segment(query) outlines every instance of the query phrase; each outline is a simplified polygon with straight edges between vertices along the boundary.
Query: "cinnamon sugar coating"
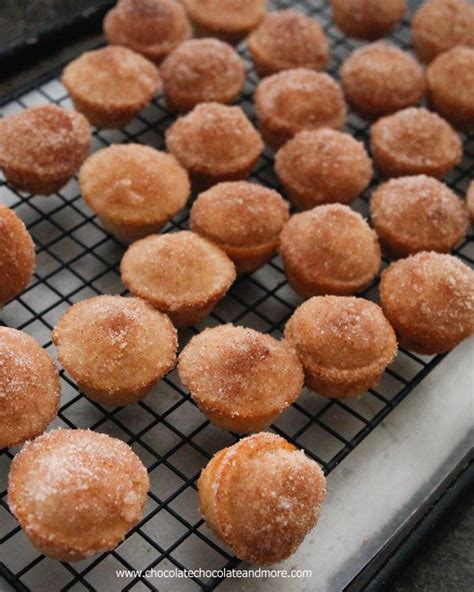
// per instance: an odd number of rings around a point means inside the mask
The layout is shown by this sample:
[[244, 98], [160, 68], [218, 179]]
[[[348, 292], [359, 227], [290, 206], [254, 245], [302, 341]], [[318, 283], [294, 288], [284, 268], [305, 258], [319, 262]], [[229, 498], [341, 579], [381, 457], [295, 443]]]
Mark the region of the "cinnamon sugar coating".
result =
[[200, 194], [191, 209], [190, 220], [192, 230], [218, 245], [235, 263], [239, 272], [251, 272], [263, 265], [276, 251], [279, 243], [279, 236], [284, 224], [289, 218], [289, 206], [276, 191], [257, 184], [242, 181], [219, 184]]
[[58, 371], [48, 354], [34, 339], [25, 333], [11, 328], [0, 327], [0, 449], [17, 445], [37, 436], [44, 432], [57, 413], [60, 399], [60, 383]]
[[302, 367], [292, 347], [267, 335], [248, 328], [228, 324], [205, 330], [192, 338], [179, 356], [178, 372], [183, 385], [188, 388], [193, 399], [204, 414], [214, 423], [222, 428], [241, 433], [257, 432], [267, 427], [298, 397], [302, 389], [304, 379]]
[[182, 0], [184, 6], [197, 34], [201, 36], [217, 37], [232, 44], [236, 44], [249, 34], [261, 21], [266, 13], [266, 0]]
[[108, 11], [104, 20], [104, 34], [110, 44], [126, 47], [144, 56], [155, 63], [159, 63], [182, 42], [191, 37], [191, 27], [183, 7], [180, 2], [173, 0], [119, 0], [115, 7]]
[[234, 103], [240, 93], [245, 81], [244, 63], [237, 53], [230, 45], [216, 39], [209, 38], [189, 40], [183, 43], [169, 55], [163, 63], [160, 70], [163, 83], [163, 90], [168, 108], [174, 111], [186, 112], [192, 110], [197, 104], [207, 102], [216, 102], [226, 104]]
[[438, 178], [442, 178], [446, 174], [461, 161], [463, 153], [462, 143], [458, 135], [448, 123], [438, 115], [423, 108], [411, 107], [380, 119], [371, 128], [371, 145], [372, 153], [376, 166], [385, 176], [390, 177], [424, 174]]
[[460, 198], [444, 184], [433, 178], [422, 175], [393, 179], [379, 186], [372, 195], [370, 203], [371, 218], [373, 225], [385, 248], [391, 256], [402, 257], [422, 251], [450, 252], [467, 232], [469, 220], [467, 210]]
[[459, 46], [443, 53], [433, 60], [427, 69], [427, 77], [429, 88], [429, 99], [435, 110], [453, 124], [462, 128], [470, 129], [474, 128], [474, 47], [463, 47]]
[[225, 253], [212, 243], [189, 231], [147, 237], [131, 245], [123, 257], [121, 264], [121, 276], [124, 283], [131, 292], [147, 301], [156, 308], [168, 314], [176, 326], [196, 324], [208, 315], [214, 306], [226, 293], [236, 278], [235, 266]]
[[412, 43], [418, 56], [422, 61], [429, 62], [438, 55], [458, 45], [474, 47], [474, 5], [468, 0], [427, 0], [415, 13], [412, 20]]
[[88, 430], [54, 430], [26, 444], [13, 460], [9, 476], [8, 491], [8, 502], [11, 510], [32, 544], [48, 557], [65, 561], [78, 561], [99, 553], [112, 550], [123, 540], [127, 532], [138, 523], [142, 517], [149, 486], [148, 474], [142, 462], [125, 442]]
[[308, 209], [321, 204], [339, 202], [347, 204], [355, 200], [370, 183], [372, 176], [372, 163], [363, 145], [348, 134], [328, 129], [310, 131], [301, 131], [278, 151], [275, 161], [275, 170], [287, 193], [290, 200], [300, 209]]
[[32, 239], [24, 224], [14, 211], [1, 204], [0, 206], [0, 311], [6, 303], [23, 291], [31, 281], [35, 265], [35, 247]]
[[356, 49], [344, 62], [340, 71], [341, 81], [347, 100], [358, 113], [367, 118], [377, 117], [389, 114], [416, 104], [424, 97], [426, 85], [423, 68], [412, 56], [398, 48], [384, 42], [379, 42]]
[[469, 213], [471, 221], [471, 223], [474, 227], [474, 181], [472, 181], [468, 189], [466, 197], [467, 206]]
[[84, 200], [100, 217], [105, 228], [109, 230], [120, 240], [130, 242], [157, 232], [177, 213], [184, 207], [190, 194], [190, 181], [187, 173], [173, 156], [150, 147], [137, 144], [111, 145], [99, 151], [87, 159], [80, 171], [79, 178], [81, 193]]
[[168, 317], [160, 313], [140, 299], [117, 296], [98, 296], [75, 304], [63, 315], [53, 332], [53, 341], [56, 346], [60, 362], [68, 373], [77, 383], [86, 396], [102, 404], [118, 406], [136, 402], [144, 397], [159, 380], [175, 367], [176, 360], [177, 338], [176, 331]]
[[318, 71], [324, 69], [328, 63], [330, 51], [326, 37], [322, 28], [316, 20], [294, 10], [281, 10], [268, 13], [256, 30], [252, 32], [248, 39], [248, 45], [258, 76], [263, 77], [283, 70], [301, 67], [313, 69]]
[[360, 39], [374, 40], [386, 36], [403, 18], [407, 9], [406, 0], [331, 0], [333, 19], [340, 30], [348, 36]]
[[383, 272], [380, 286], [381, 302], [384, 313], [396, 331], [401, 345], [407, 349], [421, 354], [432, 355], [449, 351], [474, 332], [474, 271], [454, 256], [430, 252], [422, 252], [393, 263]]
[[263, 150], [263, 141], [240, 107], [232, 107], [214, 103], [203, 103], [198, 105], [188, 114], [179, 118], [168, 130], [166, 136], [166, 144], [168, 149], [189, 172], [195, 189], [204, 189], [219, 182], [246, 179], [250, 174]]
[[298, 308], [285, 326], [285, 337], [295, 348], [304, 368], [306, 385], [320, 395], [331, 398], [356, 397], [378, 384], [385, 369], [395, 358], [397, 351], [397, 343], [394, 331], [378, 305], [362, 298], [333, 296], [323, 296], [310, 298]]
[[376, 277], [381, 265], [381, 253], [377, 236], [360, 214], [341, 204], [332, 204], [317, 207], [312, 210], [292, 216], [283, 229], [280, 239], [280, 251], [288, 281], [294, 290], [304, 298], [320, 294], [329, 294], [344, 295], [351, 294], [367, 286]]
[[83, 113], [94, 126], [101, 128], [119, 128], [127, 124], [145, 107], [151, 102], [160, 84], [160, 80], [157, 68], [144, 57], [125, 47], [111, 46], [86, 52], [68, 64], [63, 72], [62, 81], [70, 95], [77, 110]]
[[273, 148], [278, 148], [299, 132], [305, 130], [313, 130], [325, 127], [339, 129], [343, 127], [346, 121], [347, 111], [343, 93], [338, 83], [326, 73], [322, 73], [306, 68], [289, 69], [272, 75], [266, 78], [258, 85], [255, 95], [255, 109], [260, 122], [262, 134], [266, 142]]
[[294, 553], [310, 530], [316, 525], [326, 492], [324, 475], [318, 465], [281, 437], [267, 433], [260, 433], [245, 438], [216, 454], [202, 472], [198, 483], [199, 501], [201, 513], [214, 533], [230, 547], [238, 558], [262, 565], [278, 563]]
[[48, 195], [59, 191], [77, 171], [89, 152], [91, 139], [91, 129], [86, 119], [79, 113], [62, 109], [54, 105], [49, 105], [27, 109], [17, 114], [5, 117], [0, 120], [0, 166], [8, 183], [20, 191]]

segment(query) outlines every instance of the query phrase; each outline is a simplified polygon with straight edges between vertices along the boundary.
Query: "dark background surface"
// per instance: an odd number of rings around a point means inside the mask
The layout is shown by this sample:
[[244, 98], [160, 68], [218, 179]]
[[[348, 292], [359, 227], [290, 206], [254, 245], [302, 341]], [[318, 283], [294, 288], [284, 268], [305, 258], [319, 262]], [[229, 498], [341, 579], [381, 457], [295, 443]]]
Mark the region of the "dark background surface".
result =
[[[471, 592], [474, 588], [474, 491], [471, 487], [444, 518], [397, 576], [394, 582], [386, 582], [382, 588], [388, 592]], [[13, 47], [21, 40], [28, 39], [33, 43], [39, 32], [47, 28], [55, 27], [99, 5], [107, 7], [111, 0], [0, 0], [0, 54]], [[76, 35], [69, 37], [67, 46], [59, 46], [56, 40], [43, 54], [33, 48], [23, 59], [23, 64], [9, 60], [0, 65], [0, 96], [10, 92], [34, 76], [40, 75], [71, 58], [79, 52], [96, 45], [101, 39], [99, 31], [81, 28]]]

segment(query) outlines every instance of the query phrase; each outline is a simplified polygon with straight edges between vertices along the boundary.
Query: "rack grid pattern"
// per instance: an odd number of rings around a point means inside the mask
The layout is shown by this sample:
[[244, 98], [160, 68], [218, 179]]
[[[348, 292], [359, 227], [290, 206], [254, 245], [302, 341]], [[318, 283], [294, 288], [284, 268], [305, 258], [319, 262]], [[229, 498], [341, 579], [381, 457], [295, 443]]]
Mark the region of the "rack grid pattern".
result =
[[[238, 437], [212, 426], [196, 408], [174, 372], [167, 376], [142, 403], [124, 408], [105, 408], [83, 397], [68, 376], [61, 371], [63, 401], [55, 427], [88, 428], [104, 432], [127, 441], [147, 466], [152, 484], [144, 518], [115, 551], [73, 565], [44, 559], [27, 541], [8, 509], [6, 494], [8, 469], [15, 450], [0, 451], [0, 573], [17, 591], [121, 589], [125, 591], [160, 590], [214, 590], [223, 579], [193, 578], [173, 581], [142, 577], [115, 579], [116, 569], [217, 569], [236, 567], [240, 562], [212, 534], [198, 514], [196, 483], [201, 470], [216, 451], [235, 442]], [[118, 269], [124, 246], [107, 234], [81, 199], [76, 178], [57, 194], [46, 198], [15, 192], [0, 179], [0, 202], [13, 208], [26, 223], [36, 243], [37, 267], [34, 280], [23, 294], [4, 308], [0, 323], [30, 332], [55, 358], [50, 333], [58, 319], [72, 303], [103, 293], [125, 294]], [[303, 450], [329, 474], [444, 357], [424, 358], [402, 350], [379, 384], [360, 399], [336, 401], [325, 399], [305, 390], [299, 399], [271, 428]], [[199, 326], [180, 331], [180, 346], [205, 327], [230, 322], [245, 325], [281, 337], [283, 326], [301, 300], [288, 286], [278, 256], [255, 274], [240, 277], [209, 318]], [[164, 131], [174, 119], [159, 96], [139, 117], [123, 129], [94, 131], [93, 151], [117, 142], [141, 142], [164, 150]], [[332, 59], [329, 71], [336, 76], [340, 63], [359, 44], [341, 36], [332, 23], [327, 3], [319, 0], [273, 0], [272, 8], [295, 7], [319, 19], [331, 43]], [[71, 108], [71, 103], [56, 73], [3, 102], [1, 113], [5, 116], [34, 105], [52, 103]], [[474, 136], [465, 137], [465, 158], [446, 180], [459, 195], [464, 195], [474, 172]], [[252, 96], [258, 82], [244, 44], [239, 49], [247, 64], [247, 81], [239, 103], [253, 120]], [[271, 152], [266, 150], [252, 176], [253, 180], [278, 189]], [[346, 130], [367, 143], [369, 125], [351, 113]], [[468, 264], [474, 264], [474, 241], [471, 235], [455, 251]], [[408, 22], [404, 22], [394, 33], [390, 40], [403, 48], [409, 48]], [[188, 210], [179, 214], [164, 231], [187, 228]], [[378, 179], [353, 206], [367, 216], [368, 195]], [[359, 295], [377, 300], [377, 281]]]

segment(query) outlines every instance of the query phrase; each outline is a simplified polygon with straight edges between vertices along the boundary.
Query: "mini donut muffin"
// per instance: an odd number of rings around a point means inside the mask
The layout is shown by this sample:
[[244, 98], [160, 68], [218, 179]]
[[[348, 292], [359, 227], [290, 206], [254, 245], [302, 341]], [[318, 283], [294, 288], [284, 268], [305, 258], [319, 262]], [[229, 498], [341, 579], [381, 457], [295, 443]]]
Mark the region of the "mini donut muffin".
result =
[[354, 51], [344, 62], [340, 71], [342, 85], [347, 99], [353, 108], [362, 116], [369, 119], [392, 113], [418, 103], [424, 96], [426, 87], [424, 71], [418, 62], [407, 53], [396, 47], [383, 42], [377, 42]]
[[45, 350], [30, 336], [20, 331], [0, 326], [0, 449], [13, 446], [22, 443], [39, 435], [44, 432], [57, 413], [60, 399], [60, 382], [58, 372], [53, 362]]
[[199, 195], [191, 210], [190, 219], [192, 230], [218, 245], [234, 262], [238, 271], [248, 273], [256, 270], [268, 261], [276, 251], [279, 243], [279, 236], [284, 224], [289, 218], [289, 206], [276, 191], [257, 184], [240, 181], [219, 184]]
[[345, 125], [347, 111], [343, 93], [338, 83], [327, 74], [304, 68], [297, 68], [280, 72], [266, 78], [258, 85], [255, 96], [255, 109], [260, 121], [261, 132], [267, 144], [274, 148], [278, 148], [299, 132], [303, 130], [312, 130], [325, 127], [339, 129]]
[[439, 54], [456, 46], [461, 45], [474, 47], [474, 6], [469, 0], [427, 0], [415, 13], [412, 20], [412, 43], [418, 56], [422, 61], [429, 62]]
[[260, 23], [266, 12], [266, 0], [182, 0], [183, 4], [194, 27], [199, 36], [205, 36], [216, 37], [233, 44], [237, 44], [253, 30]]
[[82, 196], [85, 201], [99, 216], [104, 227], [122, 241], [130, 242], [159, 231], [172, 217], [184, 207], [190, 194], [190, 181], [187, 173], [173, 156], [139, 144], [112, 145], [90, 156], [80, 170], [79, 179]]
[[422, 252], [391, 264], [383, 273], [380, 288], [381, 302], [384, 313], [396, 331], [401, 346], [409, 350], [426, 355], [440, 354], [449, 351], [474, 332], [474, 271], [454, 256], [430, 252]]
[[176, 233], [147, 237], [131, 245], [124, 255], [121, 264], [121, 273], [122, 281], [131, 292], [147, 301], [153, 306], [166, 313], [176, 326], [197, 324], [207, 316], [215, 305], [226, 293], [236, 278], [235, 266], [225, 253], [212, 243], [189, 231], [182, 231]]
[[470, 129], [474, 127], [474, 47], [456, 47], [435, 58], [427, 69], [427, 77], [429, 88], [429, 99], [435, 110], [453, 124], [462, 128]]
[[462, 160], [463, 150], [461, 140], [453, 128], [443, 119], [438, 115], [423, 108], [411, 107], [380, 119], [371, 127], [371, 149], [376, 166], [383, 175], [390, 177], [424, 174], [438, 178], [441, 178]]
[[334, 21], [340, 30], [347, 35], [359, 39], [374, 40], [386, 36], [404, 17], [406, 10], [406, 0], [331, 0], [332, 13]]
[[252, 32], [248, 39], [248, 45], [257, 74], [262, 77], [284, 70], [302, 67], [318, 70], [323, 70], [329, 62], [329, 46], [323, 30], [317, 21], [303, 14], [293, 10], [282, 10], [268, 13], [256, 30]]
[[141, 400], [161, 378], [174, 368], [176, 361], [177, 339], [176, 331], [169, 319], [140, 299], [117, 296], [99, 296], [76, 303], [61, 317], [53, 332], [53, 341], [56, 346], [60, 362], [85, 395], [96, 402], [107, 405], [121, 406]]
[[283, 438], [271, 433], [259, 433], [242, 439], [235, 444], [218, 452], [211, 460], [202, 472], [198, 484], [200, 512], [215, 535], [227, 544], [238, 558], [262, 565], [278, 563], [293, 554], [319, 519], [321, 505], [326, 495], [326, 482], [320, 467]]
[[15, 213], [0, 203], [0, 312], [4, 305], [23, 291], [31, 281], [35, 265], [35, 249], [33, 241], [23, 222]]
[[140, 55], [124, 47], [112, 46], [86, 52], [71, 62], [63, 72], [62, 81], [70, 95], [76, 109], [84, 114], [93, 125], [100, 128], [118, 128], [127, 124], [145, 107], [151, 102], [160, 84], [160, 80], [157, 68], [149, 61]]
[[195, 189], [203, 189], [222, 181], [240, 180], [248, 177], [258, 160], [264, 148], [261, 137], [240, 107], [231, 107], [215, 103], [204, 103], [198, 105], [187, 115], [181, 117], [167, 130], [166, 143], [168, 149], [189, 172]]
[[91, 140], [91, 129], [85, 117], [78, 113], [62, 109], [54, 105], [49, 105], [27, 109], [17, 114], [5, 117], [0, 120], [0, 167], [3, 171], [7, 182], [18, 190], [36, 194], [49, 195], [60, 190], [76, 172], [89, 153]]
[[194, 401], [211, 422], [227, 430], [242, 433], [256, 432], [266, 428], [295, 401], [301, 392], [304, 380], [303, 370], [296, 354], [291, 346], [252, 329], [227, 324], [206, 330], [192, 338], [180, 355], [178, 369], [180, 379], [184, 386], [188, 388]]
[[245, 79], [245, 73], [243, 61], [231, 46], [219, 40], [218, 39], [195, 39], [184, 42], [166, 58], [161, 67], [160, 72], [163, 84], [163, 90], [168, 108], [174, 111], [186, 112], [192, 110], [197, 104], [205, 102], [214, 102], [228, 104], [233, 103], [241, 92]]
[[282, 257], [287, 278], [293, 289], [304, 298], [320, 294], [348, 295], [360, 290], [370, 284], [379, 271], [381, 264], [381, 252], [376, 233], [369, 226], [360, 214], [341, 204], [330, 204], [317, 207], [312, 210], [292, 216], [284, 227], [280, 237], [280, 253]]
[[394, 360], [397, 352], [397, 343], [394, 331], [378, 305], [362, 298], [335, 296], [318, 296], [304, 302], [295, 312], [285, 327], [285, 337], [295, 348], [304, 368], [306, 385], [320, 395], [331, 398], [356, 397], [378, 384], [386, 367]]
[[289, 141], [278, 151], [275, 161], [275, 170], [290, 199], [297, 208], [308, 209], [321, 204], [336, 202], [348, 204], [355, 200], [370, 183], [372, 176], [372, 163], [363, 145], [348, 134], [328, 129], [310, 131], [302, 131]]
[[153, 62], [158, 63], [182, 42], [191, 37], [191, 27], [183, 7], [180, 3], [174, 0], [119, 0], [115, 7], [108, 11], [104, 20], [104, 33], [108, 42], [114, 45], [123, 46], [141, 54]]
[[474, 180], [470, 185], [466, 196], [467, 206], [472, 225], [474, 226]]
[[126, 533], [138, 523], [142, 517], [149, 487], [149, 479], [146, 469], [139, 458], [125, 442], [107, 435], [86, 430], [54, 430], [26, 444], [13, 460], [9, 476], [8, 491], [9, 507], [32, 544], [48, 557], [65, 561], [80, 561], [93, 555], [114, 549], [125, 537]]
[[436, 179], [422, 175], [393, 179], [379, 186], [372, 195], [370, 203], [370, 210], [372, 223], [387, 253], [392, 256], [403, 257], [422, 251], [435, 251], [443, 253], [451, 251], [467, 232], [469, 221], [468, 213], [461, 199], [445, 185]]

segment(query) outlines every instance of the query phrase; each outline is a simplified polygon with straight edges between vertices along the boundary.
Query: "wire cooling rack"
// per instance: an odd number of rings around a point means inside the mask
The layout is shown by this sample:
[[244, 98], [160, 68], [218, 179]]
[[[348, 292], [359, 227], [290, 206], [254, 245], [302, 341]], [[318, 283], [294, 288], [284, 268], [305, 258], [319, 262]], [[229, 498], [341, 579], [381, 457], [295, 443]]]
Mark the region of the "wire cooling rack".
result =
[[[63, 400], [55, 426], [89, 428], [127, 440], [149, 469], [151, 486], [144, 518], [115, 551], [73, 565], [46, 559], [29, 544], [8, 509], [6, 494], [8, 469], [15, 450], [0, 453], [0, 573], [17, 590], [166, 590], [214, 590], [223, 578], [196, 577], [174, 580], [143, 576], [116, 578], [115, 570], [216, 569], [237, 567], [239, 561], [211, 533], [198, 513], [196, 482], [203, 467], [216, 451], [236, 441], [237, 437], [211, 425], [197, 409], [173, 372], [141, 403], [123, 408], [104, 408], [81, 395], [67, 375], [61, 373]], [[55, 357], [50, 333], [60, 316], [75, 302], [103, 293], [125, 294], [118, 270], [124, 247], [104, 230], [81, 199], [75, 178], [60, 193], [46, 198], [16, 192], [0, 180], [0, 202], [12, 207], [27, 225], [36, 243], [37, 267], [33, 282], [22, 295], [5, 307], [0, 322], [30, 333]], [[303, 450], [330, 473], [444, 357], [425, 358], [401, 350], [379, 385], [357, 400], [330, 401], [305, 390], [296, 403], [271, 428]], [[202, 328], [228, 322], [245, 325], [281, 337], [283, 327], [300, 300], [286, 283], [280, 258], [276, 257], [253, 275], [240, 277], [222, 302], [202, 325], [180, 331], [180, 346]], [[125, 129], [94, 132], [93, 150], [118, 142], [140, 142], [164, 150], [164, 132], [175, 117], [167, 111], [160, 96]], [[8, 115], [34, 105], [49, 104], [72, 107], [56, 72], [3, 102], [1, 115]], [[331, 22], [328, 2], [304, 0], [299, 2], [272, 1], [272, 8], [295, 7], [319, 19], [333, 48], [330, 72], [336, 75], [341, 62], [358, 44], [341, 36]], [[446, 180], [459, 195], [464, 195], [474, 171], [474, 136], [464, 141], [465, 158]], [[252, 96], [258, 81], [244, 45], [239, 49], [247, 64], [247, 82], [239, 103], [253, 120]], [[259, 161], [252, 180], [279, 189], [274, 173], [272, 153], [267, 150]], [[367, 142], [368, 125], [351, 113], [346, 129], [356, 137]], [[408, 22], [402, 23], [390, 38], [400, 47], [409, 48]], [[472, 236], [459, 245], [455, 254], [472, 265], [474, 248]], [[179, 214], [164, 231], [187, 228], [188, 210]], [[366, 216], [369, 189], [353, 206]], [[359, 295], [377, 300], [377, 281]]]

